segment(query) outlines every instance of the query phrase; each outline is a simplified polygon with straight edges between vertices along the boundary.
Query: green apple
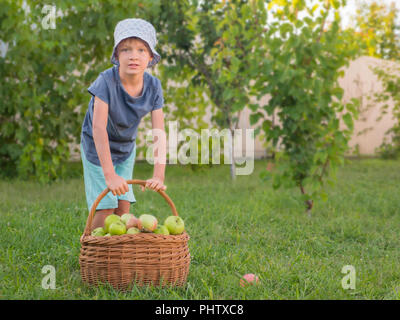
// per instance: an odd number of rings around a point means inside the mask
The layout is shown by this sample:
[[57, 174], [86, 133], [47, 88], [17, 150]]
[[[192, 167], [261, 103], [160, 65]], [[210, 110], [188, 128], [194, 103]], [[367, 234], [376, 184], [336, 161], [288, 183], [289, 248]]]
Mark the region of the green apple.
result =
[[164, 225], [159, 225], [154, 231], [154, 233], [159, 234], [168, 235], [170, 234], [168, 228]]
[[91, 233], [92, 236], [104, 236], [105, 234], [105, 232], [103, 228], [101, 227], [97, 227], [99, 228], [95, 228]]
[[128, 222], [133, 216], [134, 218], [134, 215], [130, 213], [126, 213], [120, 216], [122, 217], [120, 218], [122, 222], [123, 222], [126, 226]]
[[136, 234], [140, 233], [140, 230], [139, 229], [135, 227], [133, 227], [129, 228], [126, 232], [126, 234]]
[[157, 220], [153, 215], [147, 214], [142, 214], [139, 218], [140, 221], [143, 229], [145, 230], [143, 231], [151, 232], [155, 230], [157, 226], [158, 221]]
[[111, 224], [115, 222], [120, 221], [120, 217], [118, 215], [112, 214], [108, 216], [107, 216], [104, 222], [104, 229], [106, 233], [109, 233], [109, 228]]
[[178, 216], [168, 216], [163, 224], [167, 227], [170, 234], [175, 235], [181, 234], [184, 230], [184, 222], [182, 218]]
[[121, 235], [126, 233], [126, 228], [123, 222], [119, 221], [115, 222], [113, 222], [109, 227], [109, 233], [112, 235]]

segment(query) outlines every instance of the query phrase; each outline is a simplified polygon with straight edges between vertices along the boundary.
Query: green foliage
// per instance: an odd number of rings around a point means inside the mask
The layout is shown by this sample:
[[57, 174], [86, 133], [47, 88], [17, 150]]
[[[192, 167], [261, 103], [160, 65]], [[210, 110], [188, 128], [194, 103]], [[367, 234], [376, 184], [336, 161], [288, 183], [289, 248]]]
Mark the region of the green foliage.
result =
[[[278, 188], [282, 185], [299, 187], [308, 210], [312, 210], [313, 200], [320, 197], [325, 200], [328, 196], [324, 190], [324, 181], [328, 178], [328, 183], [333, 183], [334, 173], [338, 166], [343, 164], [343, 155], [347, 148], [347, 144], [353, 129], [353, 118], [357, 115], [356, 100], [346, 105], [341, 102], [343, 92], [338, 83], [338, 79], [342, 74], [341, 70], [356, 53], [353, 46], [348, 46], [344, 40], [347, 35], [342, 35], [339, 26], [340, 18], [336, 11], [342, 3], [335, 1], [332, 6], [324, 1], [320, 1], [323, 6], [319, 16], [316, 11], [308, 10], [308, 16], [302, 20], [298, 20], [298, 13], [305, 8], [305, 1], [275, 1], [270, 4], [271, 9], [276, 3], [280, 3], [276, 14], [280, 17], [280, 21], [270, 23], [265, 42], [269, 53], [263, 67], [264, 78], [260, 80], [268, 83], [259, 95], [271, 94], [271, 98], [264, 109], [270, 116], [276, 115], [278, 124], [273, 124], [270, 119], [263, 120], [262, 127], [268, 140], [281, 149], [277, 154], [278, 167], [274, 176], [274, 187]], [[324, 26], [330, 12], [334, 13], [335, 19], [329, 27]], [[266, 170], [261, 177], [268, 178], [272, 174]], [[346, 126], [346, 130], [340, 130], [340, 119]]]
[[218, 110], [213, 119], [222, 127], [225, 126], [231, 129], [235, 129], [238, 119], [237, 114], [249, 104], [250, 90], [256, 90], [258, 89], [250, 86], [250, 81], [256, 79], [260, 76], [259, 67], [265, 55], [265, 50], [262, 44], [264, 28], [263, 24], [266, 20], [266, 11], [263, 5], [263, 1], [254, 1], [247, 3], [247, 1], [230, 1], [216, 5], [215, 9], [224, 12], [220, 20], [215, 20], [216, 26], [216, 30], [219, 36], [214, 44], [215, 46], [210, 53], [210, 57], [213, 62], [211, 68], [214, 75], [214, 86], [219, 89], [218, 94], [214, 99], [218, 104]]
[[203, 121], [207, 105], [212, 105], [211, 118], [212, 124], [220, 129], [227, 129], [233, 130], [237, 125], [240, 113], [249, 102], [250, 91], [256, 92], [257, 88], [250, 86], [250, 81], [255, 79], [260, 75], [259, 68], [265, 52], [262, 45], [262, 36], [266, 14], [263, 1], [230, 1], [226, 2], [214, 1], [199, 2], [195, 1], [161, 2], [161, 14], [157, 28], [165, 31], [161, 40], [165, 45], [165, 54], [168, 63], [160, 66], [162, 82], [170, 81], [175, 83], [168, 86], [170, 100], [177, 108], [171, 111], [170, 117], [178, 121], [181, 128], [189, 126], [197, 131], [210, 126]]
[[257, 69], [254, 63], [257, 59], [254, 42], [262, 24], [256, 24], [258, 18], [262, 21], [258, 10], [263, 1], [234, 1], [224, 6], [218, 1], [209, 1], [201, 4], [196, 1], [119, 1], [105, 2], [93, 0], [89, 1], [64, 1], [57, 4], [56, 10], [55, 29], [44, 28], [42, 23], [48, 13], [42, 11], [47, 2], [29, 0], [24, 2], [7, 0], [0, 8], [2, 26], [1, 40], [8, 44], [8, 50], [5, 57], [0, 59], [0, 72], [5, 82], [0, 91], [0, 97], [4, 102], [1, 107], [0, 167], [3, 174], [20, 176], [46, 182], [65, 177], [66, 171], [65, 163], [70, 157], [69, 144], [80, 142], [80, 130], [89, 99], [86, 89], [101, 71], [111, 67], [109, 60], [113, 44], [112, 33], [117, 22], [124, 18], [139, 17], [151, 21], [158, 31], [158, 49], [163, 59], [158, 68], [164, 91], [166, 120], [178, 120], [180, 128], [189, 127], [199, 131], [208, 127], [206, 120], [206, 107], [211, 103], [215, 108], [211, 115], [214, 123], [224, 128], [237, 120], [238, 114], [245, 106], [248, 101], [249, 82]]
[[[50, 12], [41, 12], [48, 1], [14, 1], [2, 1], [0, 8], [1, 33], [0, 39], [8, 45], [8, 50], [4, 58], [0, 58], [0, 72], [3, 82], [0, 91], [1, 106], [0, 165], [2, 174], [33, 178], [44, 183], [66, 176], [66, 164], [70, 156], [69, 143], [79, 143], [82, 121], [89, 99], [86, 89], [100, 72], [111, 66], [109, 59], [113, 45], [112, 33], [116, 23], [121, 19], [134, 16], [146, 17], [146, 13], [138, 1], [114, 1], [110, 3], [93, 0], [89, 1], [69, 1], [57, 2], [57, 16], [55, 20], [55, 29], [44, 27], [43, 23], [49, 23], [45, 16]], [[146, 10], [157, 10], [156, 3], [152, 6], [147, 6]]]
[[[364, 3], [359, 6], [356, 16], [355, 37], [359, 43], [363, 54], [383, 59], [400, 62], [400, 25], [398, 21], [399, 15], [399, 10], [393, 2], [390, 6], [374, 1], [370, 3]], [[383, 142], [376, 150], [379, 155], [385, 159], [397, 159], [400, 155], [400, 98], [399, 94], [400, 90], [400, 67], [384, 66], [383, 68], [375, 67], [372, 71], [376, 74], [383, 85], [383, 92], [374, 95], [374, 103], [383, 103], [381, 115], [377, 120], [380, 121], [383, 115], [389, 113], [389, 106], [387, 102], [392, 99], [394, 106], [391, 112], [395, 121], [394, 126], [387, 131]]]
[[399, 8], [396, 9], [395, 2], [390, 5], [376, 1], [369, 2], [371, 3], [363, 2], [359, 3], [355, 17], [355, 36], [360, 44], [360, 49], [363, 54], [379, 58], [391, 60], [400, 60], [400, 26], [398, 22], [399, 16]]
[[382, 82], [383, 86], [383, 91], [375, 95], [375, 101], [378, 102], [384, 103], [382, 110], [382, 115], [389, 113], [389, 106], [387, 102], [391, 99], [393, 103], [393, 108], [391, 109], [391, 113], [395, 122], [393, 126], [385, 133], [386, 135], [383, 142], [377, 151], [383, 159], [398, 159], [400, 156], [400, 64], [398, 64], [397, 68], [392, 66], [380, 68], [378, 67], [374, 68], [374, 72]]
[[[112, 32], [117, 22], [127, 17], [140, 17], [151, 21], [158, 32], [158, 49], [163, 59], [157, 70], [164, 88], [166, 122], [178, 119], [180, 130], [189, 127], [198, 131], [209, 127], [206, 120], [209, 115], [214, 125], [232, 130], [236, 127], [241, 112], [246, 105], [255, 112], [250, 119], [253, 124], [263, 118], [261, 129], [274, 149], [283, 148], [277, 159], [287, 159], [288, 167], [281, 166], [282, 174], [275, 176], [275, 185], [294, 184], [300, 187], [307, 201], [316, 196], [325, 176], [343, 162], [342, 155], [353, 126], [353, 118], [356, 114], [356, 100], [345, 106], [341, 104], [342, 91], [338, 86], [339, 70], [355, 52], [356, 43], [350, 41], [349, 33], [339, 30], [337, 9], [344, 3], [336, 0], [320, 1], [320, 5], [309, 9], [303, 0], [293, 1], [270, 1], [270, 8], [279, 7], [275, 14], [280, 20], [265, 28], [266, 14], [265, 2], [260, 0], [238, 1], [125, 1], [65, 1], [57, 5], [56, 29], [44, 29], [41, 24], [45, 14], [41, 12], [46, 1], [25, 1], [30, 10], [23, 10], [21, 1], [4, 1], [0, 9], [2, 25], [1, 39], [9, 45], [5, 58], [0, 58], [0, 72], [5, 80], [0, 90], [1, 104], [0, 169], [8, 174], [34, 178], [43, 182], [61, 178], [67, 174], [65, 164], [69, 157], [69, 144], [79, 142], [82, 121], [89, 99], [86, 89], [100, 72], [111, 66], [109, 60], [113, 44]], [[272, 98], [266, 107], [250, 103], [250, 96], [261, 97], [269, 93]], [[325, 19], [333, 6], [336, 20], [329, 26], [325, 26]], [[338, 112], [343, 114], [342, 120], [349, 129], [340, 132]], [[308, 12], [308, 16], [301, 20], [296, 17], [301, 10]], [[211, 114], [205, 113], [208, 103], [213, 107]], [[263, 119], [265, 112], [276, 119]], [[312, 192], [304, 192], [306, 184], [311, 188]], [[316, 15], [321, 6], [320, 17]]]

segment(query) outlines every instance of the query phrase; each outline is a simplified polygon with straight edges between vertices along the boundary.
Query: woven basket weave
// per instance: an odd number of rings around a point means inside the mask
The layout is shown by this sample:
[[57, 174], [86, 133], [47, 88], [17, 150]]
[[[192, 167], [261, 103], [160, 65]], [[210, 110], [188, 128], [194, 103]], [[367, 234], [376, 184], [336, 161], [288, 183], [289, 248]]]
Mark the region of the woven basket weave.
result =
[[[79, 261], [82, 281], [95, 286], [101, 283], [109, 283], [117, 290], [127, 290], [134, 284], [141, 286], [145, 285], [164, 286], [168, 285], [181, 286], [185, 284], [189, 270], [190, 256], [188, 245], [189, 235], [185, 232], [179, 235], [164, 235], [151, 233], [127, 234], [116, 236], [95, 237], [90, 235], [90, 231], [94, 214], [99, 203], [110, 190], [106, 188], [98, 197], [93, 204], [87, 220], [84, 232], [80, 240], [81, 244], [81, 249]], [[168, 202], [174, 216], [178, 216], [175, 206], [170, 198], [162, 191], [157, 192]], [[127, 184], [137, 184], [145, 186], [146, 181], [140, 180], [128, 180]]]

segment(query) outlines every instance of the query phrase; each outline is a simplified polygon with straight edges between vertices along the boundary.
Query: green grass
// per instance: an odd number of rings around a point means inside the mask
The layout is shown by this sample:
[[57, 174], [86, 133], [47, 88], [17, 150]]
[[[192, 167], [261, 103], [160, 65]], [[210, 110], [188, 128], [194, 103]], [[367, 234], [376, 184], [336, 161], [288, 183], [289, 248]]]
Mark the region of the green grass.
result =
[[[221, 166], [194, 173], [188, 167], [168, 166], [166, 174], [167, 192], [185, 221], [190, 238], [189, 245], [192, 258], [187, 284], [182, 288], [134, 288], [128, 293], [121, 293], [108, 287], [90, 288], [81, 282], [79, 270], [80, 237], [84, 229], [88, 213], [85, 200], [83, 180], [80, 176], [80, 163], [73, 165], [75, 172], [69, 180], [48, 186], [39, 186], [36, 182], [0, 181], [0, 299], [308, 299], [400, 299], [400, 250], [399, 230], [400, 220], [400, 162], [367, 159], [349, 161], [338, 173], [336, 186], [330, 187], [328, 201], [315, 203], [311, 219], [306, 215], [297, 190], [273, 190], [270, 182], [261, 182], [258, 175], [266, 165], [266, 161], [256, 161], [254, 174], [247, 176], [238, 176], [235, 182], [230, 181], [229, 166]], [[135, 186], [137, 204], [131, 208], [131, 212], [155, 214], [161, 221], [170, 214], [169, 206], [157, 193], [150, 191], [143, 193]], [[342, 269], [346, 265], [353, 265], [356, 270], [356, 290], [344, 290], [341, 285]], [[53, 265], [56, 270], [56, 290], [44, 290], [41, 285], [44, 275], [41, 271], [44, 265]], [[260, 285], [243, 288], [239, 287], [239, 277], [246, 273], [256, 273], [260, 278]], [[136, 163], [134, 175], [137, 179], [149, 179], [153, 168], [145, 163]]]

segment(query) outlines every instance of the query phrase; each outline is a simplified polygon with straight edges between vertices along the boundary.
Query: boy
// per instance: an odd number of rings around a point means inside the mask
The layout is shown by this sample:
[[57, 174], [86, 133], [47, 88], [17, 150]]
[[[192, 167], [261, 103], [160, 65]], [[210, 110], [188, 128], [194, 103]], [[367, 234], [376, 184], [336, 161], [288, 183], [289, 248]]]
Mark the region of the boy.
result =
[[[111, 59], [114, 66], [101, 73], [88, 89], [92, 96], [82, 127], [81, 140], [81, 153], [83, 166], [86, 197], [89, 211], [100, 193], [107, 187], [111, 190], [99, 203], [91, 226], [92, 230], [103, 225], [106, 217], [113, 213], [120, 215], [129, 212], [130, 204], [136, 202], [131, 186], [125, 180], [132, 179], [133, 169], [136, 152], [136, 135], [141, 118], [151, 111], [153, 130], [158, 129], [164, 132], [163, 97], [161, 84], [159, 79], [145, 72], [146, 68], [154, 65], [160, 61], [160, 55], [155, 51], [156, 35], [154, 27], [147, 21], [140, 19], [125, 19], [118, 23], [114, 32], [114, 47]], [[160, 162], [155, 161], [153, 175], [151, 179], [146, 180], [146, 186], [141, 188], [143, 192], [147, 188], [157, 191], [166, 189], [164, 183], [165, 171], [166, 141], [165, 138], [160, 138], [158, 151], [154, 155]]]

